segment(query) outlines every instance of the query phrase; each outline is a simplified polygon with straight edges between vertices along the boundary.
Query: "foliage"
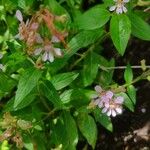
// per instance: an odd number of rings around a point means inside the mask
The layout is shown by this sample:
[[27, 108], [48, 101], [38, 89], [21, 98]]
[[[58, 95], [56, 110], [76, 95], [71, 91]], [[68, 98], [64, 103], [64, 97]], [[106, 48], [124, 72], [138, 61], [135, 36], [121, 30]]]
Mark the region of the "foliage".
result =
[[[134, 78], [134, 71], [129, 61], [126, 65], [124, 73], [124, 84], [118, 82], [114, 74], [116, 60], [112, 56], [107, 57], [103, 55], [103, 44], [107, 39], [111, 41], [110, 46], [122, 59], [127, 50], [130, 42], [131, 44], [135, 36], [139, 40], [150, 41], [150, 26], [147, 22], [149, 18], [148, 9], [148, 2], [142, 3], [137, 0], [126, 3], [122, 1], [105, 0], [100, 2], [94, 6], [89, 6], [87, 10], [84, 9], [84, 0], [46, 0], [42, 1], [30, 0], [1, 0], [0, 3], [0, 100], [0, 117], [0, 139], [1, 143], [0, 145], [2, 150], [11, 149], [44, 150], [48, 149], [59, 150], [73, 150], [77, 149], [77, 145], [82, 140], [87, 143], [94, 149], [97, 141], [98, 133], [97, 123], [101, 125], [111, 132], [113, 132], [113, 125], [111, 121], [112, 117], [122, 113], [122, 107], [124, 106], [133, 112], [136, 104], [136, 89], [133, 84], [142, 79], [149, 79], [150, 73], [145, 64], [140, 66], [144, 73]], [[107, 103], [102, 99], [109, 99], [114, 108], [106, 108]], [[122, 5], [120, 9], [116, 3]], [[137, 11], [138, 6], [142, 8]]]

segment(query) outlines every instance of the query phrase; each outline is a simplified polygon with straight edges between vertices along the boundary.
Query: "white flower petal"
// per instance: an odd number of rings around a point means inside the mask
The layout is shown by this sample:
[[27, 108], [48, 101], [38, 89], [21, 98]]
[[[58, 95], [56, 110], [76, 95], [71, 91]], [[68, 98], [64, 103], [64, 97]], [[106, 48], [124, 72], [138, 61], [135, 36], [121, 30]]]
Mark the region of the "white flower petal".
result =
[[106, 108], [110, 108], [108, 107], [110, 106], [108, 102], [106, 102], [105, 105]]
[[112, 110], [112, 116], [114, 117], [117, 115], [115, 111], [116, 110]]
[[109, 91], [106, 92], [106, 96], [109, 100], [110, 99], [113, 97], [113, 92]]
[[100, 100], [98, 99], [94, 101], [94, 104], [97, 105], [99, 104]]
[[35, 22], [34, 21], [31, 25], [31, 28], [29, 29], [36, 30], [37, 30], [39, 26], [39, 24]]
[[46, 52], [42, 55], [42, 59], [44, 62], [48, 60], [48, 52]]
[[128, 12], [127, 11], [127, 8], [123, 6], [123, 8], [122, 8], [124, 13]]
[[123, 0], [124, 3], [128, 3], [130, 1], [128, 0]]
[[109, 8], [109, 11], [114, 11], [116, 9], [116, 5], [112, 6]]
[[36, 33], [36, 42], [40, 44], [41, 43], [43, 43], [43, 40], [39, 33]]
[[107, 112], [107, 116], [111, 116], [112, 113], [111, 109]]
[[106, 113], [108, 109], [105, 107], [102, 109], [102, 113]]
[[99, 108], [102, 108], [104, 104], [103, 103], [101, 100], [98, 105]]
[[118, 7], [116, 10], [117, 15], [118, 14], [121, 14], [123, 11], [121, 7]]
[[16, 12], [16, 16], [19, 21], [22, 22], [23, 20], [22, 14], [20, 10], [17, 10]]
[[62, 52], [60, 48], [54, 48], [54, 51], [57, 56], [62, 56]]
[[56, 36], [52, 36], [51, 42], [55, 43], [59, 43], [60, 41]]
[[53, 53], [49, 52], [48, 55], [48, 59], [51, 63], [52, 62], [54, 61], [54, 57]]
[[99, 98], [98, 97], [98, 95], [94, 94], [90, 97], [93, 99]]
[[42, 48], [36, 48], [34, 52], [34, 56], [35, 54], [36, 56], [40, 54], [42, 52]]
[[101, 86], [97, 85], [98, 86], [94, 86], [96, 87], [94, 88], [97, 93], [101, 93], [102, 91], [102, 90]]
[[118, 96], [114, 101], [116, 102], [114, 103], [122, 104], [124, 100], [125, 99], [121, 96]]
[[117, 108], [115, 109], [117, 113], [121, 114], [122, 113], [122, 109], [121, 108]]

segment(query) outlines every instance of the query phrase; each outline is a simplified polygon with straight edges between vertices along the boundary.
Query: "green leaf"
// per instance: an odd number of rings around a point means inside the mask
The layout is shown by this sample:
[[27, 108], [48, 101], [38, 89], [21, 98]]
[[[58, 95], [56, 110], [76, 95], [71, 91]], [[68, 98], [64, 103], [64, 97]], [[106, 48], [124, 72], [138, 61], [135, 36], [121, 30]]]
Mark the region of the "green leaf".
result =
[[91, 96], [91, 91], [87, 90], [80, 89], [76, 89], [72, 91], [71, 98], [71, 103], [73, 106], [79, 108], [77, 107], [81, 107], [88, 104], [90, 102], [91, 98], [88, 93], [90, 93]]
[[17, 82], [11, 78], [10, 78], [8, 74], [8, 76], [4, 74], [4, 73], [0, 71], [0, 91], [1, 95], [0, 93], [0, 98], [6, 95], [11, 92], [12, 89], [16, 86]]
[[47, 98], [48, 100], [54, 104], [54, 107], [58, 107], [56, 108], [61, 107], [62, 107], [62, 103], [58, 94], [55, 88], [51, 82], [47, 80], [43, 81], [40, 85], [40, 90], [41, 94]]
[[131, 24], [129, 19], [126, 15], [122, 14], [123, 15], [119, 15], [115, 14], [117, 15], [113, 15], [110, 23], [110, 31], [111, 37], [115, 47], [116, 47], [117, 51], [122, 55], [123, 55], [127, 46], [128, 41], [130, 37], [131, 29]]
[[109, 11], [108, 11], [105, 9], [101, 7], [95, 6], [97, 7], [94, 7], [84, 13], [83, 15], [79, 16], [77, 20], [76, 19], [77, 26], [78, 24], [79, 29], [90, 30], [96, 29], [101, 27], [107, 23], [110, 17], [110, 15]]
[[126, 82], [127, 84], [128, 82], [128, 84], [132, 82], [133, 78], [133, 74], [131, 66], [128, 64], [126, 69], [125, 70], [124, 74], [124, 78]]
[[51, 140], [52, 144], [55, 144], [57, 148], [60, 144], [62, 144], [62, 149], [67, 150], [75, 150], [76, 148], [76, 147], [78, 140], [78, 134], [77, 127], [75, 121], [72, 116], [71, 116], [69, 112], [63, 112], [62, 116], [58, 119], [57, 120], [56, 125], [54, 122], [52, 125], [52, 129]]
[[131, 23], [132, 33], [134, 36], [140, 39], [150, 41], [150, 25], [147, 23], [142, 19], [140, 17], [133, 13], [131, 13], [130, 16]]
[[124, 104], [130, 111], [134, 112], [134, 105], [132, 101], [128, 96], [127, 94], [122, 92], [123, 93], [117, 94], [116, 95], [124, 97]]
[[64, 91], [60, 96], [62, 102], [65, 103], [69, 103], [71, 99], [71, 97], [73, 90], [71, 89]]
[[96, 77], [98, 70], [99, 55], [95, 54], [97, 53], [91, 52], [87, 55], [87, 56], [84, 61], [83, 74], [83, 80], [84, 86], [88, 86], [88, 85], [92, 84], [92, 83]]
[[24, 99], [25, 101], [25, 97], [37, 86], [38, 82], [38, 81], [40, 78], [42, 74], [42, 72], [41, 71], [34, 68], [33, 68], [26, 70], [22, 76], [20, 78], [18, 86], [16, 93], [14, 104], [14, 108], [17, 109], [18, 105], [23, 102]]
[[132, 85], [131, 85], [127, 87], [127, 92], [129, 96], [134, 104], [135, 106], [136, 102], [136, 90], [134, 86]]
[[96, 109], [94, 110], [94, 114], [96, 121], [97, 121], [104, 127], [111, 132], [113, 131], [113, 127], [110, 117], [109, 117], [105, 114], [101, 113], [100, 109]]
[[90, 115], [86, 114], [82, 114], [84, 113], [80, 114], [79, 114], [77, 119], [79, 128], [81, 132], [88, 142], [92, 147], [94, 150], [96, 142], [97, 138], [97, 129], [96, 124], [94, 120]]
[[52, 83], [56, 89], [57, 90], [59, 90], [67, 86], [74, 80], [78, 77], [79, 74], [74, 72], [69, 72], [67, 73], [63, 73], [55, 75], [51, 80]]

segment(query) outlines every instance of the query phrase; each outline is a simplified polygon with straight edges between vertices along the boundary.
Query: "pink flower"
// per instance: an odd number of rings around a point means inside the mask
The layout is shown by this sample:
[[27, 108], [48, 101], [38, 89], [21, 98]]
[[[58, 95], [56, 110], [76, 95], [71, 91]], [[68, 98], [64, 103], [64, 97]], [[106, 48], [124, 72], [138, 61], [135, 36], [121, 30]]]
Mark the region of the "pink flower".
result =
[[114, 118], [117, 114], [121, 114], [122, 112], [122, 105], [124, 100], [123, 97], [120, 96], [116, 97], [115, 96], [113, 92], [109, 90], [110, 91], [106, 91], [102, 90], [103, 89], [99, 86], [96, 86], [95, 89], [98, 95], [95, 95], [94, 99], [95, 98], [94, 104], [98, 106], [100, 108], [102, 108], [102, 113], [106, 113], [109, 116], [113, 116]]
[[117, 14], [122, 14], [123, 12], [126, 13], [127, 11], [127, 7], [126, 9], [125, 4], [129, 2], [129, 0], [114, 0], [114, 1], [116, 4], [115, 5], [110, 7], [109, 10], [112, 11], [116, 11]]

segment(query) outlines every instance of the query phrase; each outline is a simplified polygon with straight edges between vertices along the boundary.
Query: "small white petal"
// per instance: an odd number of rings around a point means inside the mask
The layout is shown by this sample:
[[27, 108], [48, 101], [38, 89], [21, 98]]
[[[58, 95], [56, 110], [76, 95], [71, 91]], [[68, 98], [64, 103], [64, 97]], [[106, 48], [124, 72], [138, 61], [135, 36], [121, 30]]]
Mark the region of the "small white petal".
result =
[[101, 86], [97, 85], [98, 86], [94, 86], [96, 87], [94, 88], [97, 93], [101, 93], [102, 91], [102, 90]]
[[106, 113], [108, 109], [105, 107], [102, 109], [102, 113]]
[[112, 110], [112, 116], [115, 117], [116, 115], [116, 114], [115, 110]]
[[61, 41], [55, 36], [52, 36], [51, 42], [52, 41], [53, 43], [57, 43]]
[[103, 103], [101, 100], [98, 105], [99, 108], [102, 108], [104, 104]]
[[116, 102], [114, 103], [122, 104], [124, 100], [125, 99], [121, 96], [118, 96], [114, 101]]
[[114, 11], [116, 9], [116, 5], [112, 6], [109, 8], [110, 11]]
[[42, 60], [45, 61], [49, 60], [48, 59], [48, 53], [46, 51], [42, 56]]
[[62, 52], [60, 48], [54, 48], [54, 51], [57, 56], [62, 56]]
[[97, 105], [99, 104], [100, 100], [98, 99], [94, 101], [94, 104]]
[[112, 113], [111, 109], [107, 112], [107, 116], [111, 116]]
[[130, 1], [128, 0], [123, 0], [124, 3], [128, 3]]
[[105, 107], [108, 108], [110, 107], [108, 106], [110, 106], [108, 102], [106, 104], [105, 102]]
[[117, 15], [118, 14], [121, 14], [123, 11], [121, 7], [118, 7], [116, 10]]
[[127, 12], [127, 8], [123, 6], [123, 12], [126, 13]]
[[43, 40], [39, 33], [36, 33], [36, 42], [40, 44], [41, 43], [43, 43]]
[[16, 39], [20, 39], [20, 34], [19, 33], [13, 37]]
[[36, 48], [34, 52], [34, 56], [35, 54], [36, 56], [40, 54], [42, 52], [42, 48]]
[[121, 108], [117, 108], [115, 109], [117, 113], [121, 114], [122, 113], [122, 109]]
[[113, 92], [109, 91], [106, 92], [106, 96], [109, 100], [110, 99], [113, 97]]
[[31, 28], [29, 29], [36, 30], [37, 30], [39, 26], [39, 24], [35, 22], [31, 24]]
[[53, 53], [49, 52], [48, 55], [48, 59], [51, 63], [52, 62], [54, 61], [54, 57]]
[[22, 14], [20, 10], [17, 10], [16, 12], [16, 16], [19, 21], [22, 22], [23, 20]]

